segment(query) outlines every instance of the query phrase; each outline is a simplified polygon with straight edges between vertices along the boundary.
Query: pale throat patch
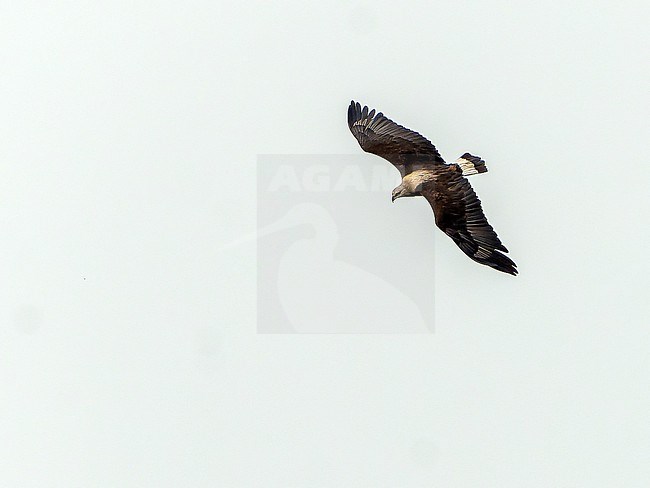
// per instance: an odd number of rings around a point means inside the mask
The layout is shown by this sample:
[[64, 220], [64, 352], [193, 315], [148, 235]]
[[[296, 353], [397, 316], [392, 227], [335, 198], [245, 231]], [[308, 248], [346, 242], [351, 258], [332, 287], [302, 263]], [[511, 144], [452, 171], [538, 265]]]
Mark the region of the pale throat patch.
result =
[[412, 172], [404, 176], [402, 182], [403, 186], [412, 191], [421, 183], [426, 181], [435, 180], [435, 174], [430, 170], [425, 170], [421, 169]]

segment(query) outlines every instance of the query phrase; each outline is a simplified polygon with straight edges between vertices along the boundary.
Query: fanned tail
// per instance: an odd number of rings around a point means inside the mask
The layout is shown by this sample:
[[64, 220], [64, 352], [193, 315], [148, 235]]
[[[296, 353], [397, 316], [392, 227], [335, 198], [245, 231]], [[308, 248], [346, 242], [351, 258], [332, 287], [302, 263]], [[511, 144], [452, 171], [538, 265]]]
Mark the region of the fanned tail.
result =
[[459, 158], [454, 162], [461, 168], [463, 176], [468, 176], [487, 172], [488, 170], [485, 164], [485, 161], [478, 156], [471, 155], [470, 153], [465, 153]]

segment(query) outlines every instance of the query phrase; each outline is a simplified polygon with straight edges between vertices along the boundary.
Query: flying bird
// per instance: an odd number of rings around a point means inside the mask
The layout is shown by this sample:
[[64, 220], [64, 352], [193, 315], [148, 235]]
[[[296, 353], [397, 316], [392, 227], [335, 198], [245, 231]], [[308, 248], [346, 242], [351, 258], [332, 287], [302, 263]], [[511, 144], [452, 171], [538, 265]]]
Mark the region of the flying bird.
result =
[[403, 181], [392, 191], [392, 201], [404, 197], [423, 196], [431, 205], [437, 226], [456, 243], [459, 248], [474, 261], [512, 275], [518, 274], [515, 263], [503, 253], [508, 252], [487, 220], [482, 210], [481, 203], [466, 177], [472, 175], [487, 172], [485, 162], [480, 157], [465, 153], [453, 163], [447, 164], [432, 143], [421, 135], [394, 122], [383, 115], [352, 101], [348, 110], [348, 123], [350, 130], [363, 150], [386, 159], [398, 169]]

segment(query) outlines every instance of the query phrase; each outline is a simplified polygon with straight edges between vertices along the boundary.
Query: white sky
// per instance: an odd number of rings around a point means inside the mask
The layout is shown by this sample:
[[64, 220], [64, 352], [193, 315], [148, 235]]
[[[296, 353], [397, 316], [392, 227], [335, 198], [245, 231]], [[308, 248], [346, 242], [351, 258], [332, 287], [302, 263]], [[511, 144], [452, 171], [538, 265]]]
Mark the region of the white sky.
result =
[[[0, 189], [0, 485], [22, 487], [522, 487], [650, 487], [650, 316], [647, 247], [649, 243], [648, 2], [451, 2], [147, 2], [4, 2], [0, 19], [1, 168]], [[392, 211], [423, 223], [413, 227], [413, 241], [436, 238], [420, 252], [435, 252], [436, 333], [421, 335], [260, 335], [256, 328], [256, 255], [253, 243], [224, 250], [223, 245], [256, 230], [256, 163], [258, 154], [357, 154], [360, 149], [346, 127], [346, 109], [351, 97], [428, 136], [449, 161], [466, 151], [485, 157], [490, 171], [471, 180], [491, 221], [520, 268], [516, 279], [473, 263], [433, 226], [429, 207], [418, 199], [377, 208], [376, 219]], [[399, 247], [400, 234], [368, 245]], [[395, 253], [404, 263], [418, 256]]]

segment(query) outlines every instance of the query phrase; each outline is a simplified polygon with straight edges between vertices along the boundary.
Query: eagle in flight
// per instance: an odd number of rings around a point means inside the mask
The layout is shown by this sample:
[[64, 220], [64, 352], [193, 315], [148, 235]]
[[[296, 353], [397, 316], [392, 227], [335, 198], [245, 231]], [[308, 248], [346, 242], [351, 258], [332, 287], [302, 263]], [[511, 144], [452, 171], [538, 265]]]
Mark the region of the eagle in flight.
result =
[[423, 196], [430, 204], [434, 213], [436, 225], [472, 260], [500, 271], [514, 275], [518, 273], [515, 263], [504, 254], [508, 252], [487, 220], [482, 210], [481, 203], [466, 177], [488, 171], [485, 163], [480, 157], [465, 153], [452, 164], [447, 164], [432, 143], [421, 135], [394, 122], [383, 115], [352, 101], [348, 110], [348, 123], [350, 130], [363, 150], [386, 159], [400, 171], [403, 182], [392, 191], [392, 200], [403, 197]]

